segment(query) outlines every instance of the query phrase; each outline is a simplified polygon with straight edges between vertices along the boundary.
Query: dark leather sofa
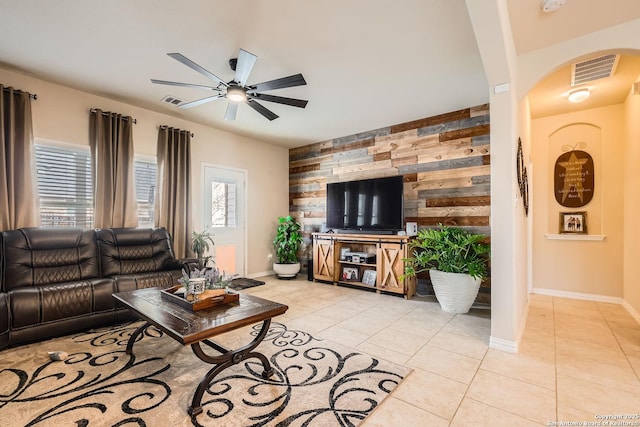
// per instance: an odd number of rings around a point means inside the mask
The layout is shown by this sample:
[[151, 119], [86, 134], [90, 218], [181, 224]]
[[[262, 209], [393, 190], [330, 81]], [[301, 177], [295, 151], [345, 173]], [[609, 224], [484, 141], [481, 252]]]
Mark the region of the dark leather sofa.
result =
[[174, 257], [170, 237], [165, 228], [148, 229], [124, 228], [89, 230], [66, 228], [50, 228], [38, 227], [6, 231], [2, 232], [0, 254], [0, 348], [45, 339], [112, 323], [133, 319], [132, 315], [124, 308], [116, 306], [112, 294], [117, 292], [150, 287], [166, 287], [174, 285], [181, 274], [182, 267], [189, 268], [196, 261], [191, 259], [178, 260]]

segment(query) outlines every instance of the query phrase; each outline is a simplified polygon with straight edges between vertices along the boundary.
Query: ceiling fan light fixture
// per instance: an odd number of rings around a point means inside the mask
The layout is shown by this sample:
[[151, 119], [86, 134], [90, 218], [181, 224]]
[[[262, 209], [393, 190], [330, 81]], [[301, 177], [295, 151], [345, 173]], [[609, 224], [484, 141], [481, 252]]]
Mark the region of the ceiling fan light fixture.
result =
[[229, 86], [227, 90], [227, 97], [230, 101], [237, 102], [241, 102], [246, 101], [247, 97], [246, 94], [246, 90], [240, 86], [234, 85], [233, 86]]
[[587, 99], [590, 95], [590, 90], [587, 88], [582, 88], [570, 92], [568, 96], [568, 99], [570, 102], [577, 103], [581, 102]]

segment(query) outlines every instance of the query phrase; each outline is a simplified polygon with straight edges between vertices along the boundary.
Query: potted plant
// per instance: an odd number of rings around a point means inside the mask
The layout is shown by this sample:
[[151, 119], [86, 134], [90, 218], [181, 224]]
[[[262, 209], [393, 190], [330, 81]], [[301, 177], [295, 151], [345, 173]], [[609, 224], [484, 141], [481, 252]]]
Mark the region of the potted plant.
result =
[[438, 229], [421, 229], [415, 238], [409, 242], [411, 257], [405, 259], [405, 277], [411, 277], [428, 269], [437, 299], [444, 311], [452, 313], [467, 313], [475, 300], [482, 280], [487, 275], [487, 262], [490, 250], [489, 244], [485, 243], [486, 236], [471, 233], [458, 228], [440, 225]]
[[204, 268], [211, 257], [209, 256], [204, 257], [204, 252], [210, 249], [209, 243], [213, 246], [215, 244], [213, 240], [211, 235], [208, 230], [204, 230], [201, 232], [192, 231], [192, 244], [191, 248], [196, 255], [201, 268]]
[[302, 236], [300, 232], [300, 224], [290, 215], [286, 217], [279, 217], [275, 237], [273, 243], [276, 254], [277, 261], [273, 265], [273, 269], [278, 278], [294, 278], [300, 270], [300, 264], [298, 260], [297, 253], [302, 243]]

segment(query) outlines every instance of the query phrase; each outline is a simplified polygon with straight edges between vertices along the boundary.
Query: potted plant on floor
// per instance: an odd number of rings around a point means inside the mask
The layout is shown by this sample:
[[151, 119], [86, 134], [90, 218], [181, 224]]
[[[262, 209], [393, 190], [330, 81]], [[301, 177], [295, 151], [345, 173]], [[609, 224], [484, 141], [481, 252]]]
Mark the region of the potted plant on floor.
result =
[[424, 271], [429, 271], [435, 294], [443, 310], [452, 313], [467, 313], [475, 300], [482, 280], [487, 275], [487, 265], [490, 249], [489, 244], [485, 243], [486, 236], [471, 233], [458, 228], [440, 225], [437, 229], [421, 229], [415, 238], [409, 242], [411, 256], [405, 259], [405, 276], [410, 277]]
[[273, 269], [278, 278], [294, 278], [300, 270], [300, 264], [298, 260], [297, 253], [302, 242], [302, 237], [300, 231], [300, 224], [290, 215], [286, 217], [279, 217], [275, 237], [273, 243], [276, 254], [277, 261], [273, 265]]
[[208, 230], [204, 230], [201, 232], [192, 231], [192, 249], [194, 253], [196, 253], [197, 258], [200, 268], [204, 268], [211, 257], [209, 256], [204, 257], [204, 253], [210, 249], [209, 243], [212, 247], [215, 244], [213, 240], [211, 235]]

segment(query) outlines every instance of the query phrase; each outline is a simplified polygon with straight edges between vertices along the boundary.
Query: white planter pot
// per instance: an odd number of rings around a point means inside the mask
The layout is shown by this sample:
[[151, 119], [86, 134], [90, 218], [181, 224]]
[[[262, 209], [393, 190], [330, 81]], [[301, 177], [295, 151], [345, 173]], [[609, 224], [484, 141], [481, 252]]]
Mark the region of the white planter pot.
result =
[[436, 297], [443, 311], [458, 314], [467, 313], [471, 307], [478, 293], [481, 281], [480, 277], [476, 279], [467, 274], [442, 272], [437, 270], [430, 270], [430, 275]]
[[278, 278], [294, 278], [300, 270], [300, 262], [293, 264], [285, 264], [273, 263], [273, 269], [275, 273]]

